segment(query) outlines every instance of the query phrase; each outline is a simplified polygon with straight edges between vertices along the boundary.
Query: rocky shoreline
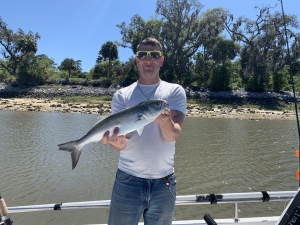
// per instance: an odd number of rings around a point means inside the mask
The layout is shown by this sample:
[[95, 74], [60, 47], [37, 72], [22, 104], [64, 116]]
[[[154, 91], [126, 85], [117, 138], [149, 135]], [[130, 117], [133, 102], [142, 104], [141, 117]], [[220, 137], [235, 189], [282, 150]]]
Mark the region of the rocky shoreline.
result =
[[[68, 85], [60, 86], [64, 88], [53, 89], [50, 85], [43, 87], [25, 87], [23, 88], [11, 86], [4, 83], [0, 83], [0, 97], [5, 98], [21, 97], [44, 98], [54, 97], [61, 96], [95, 96], [112, 95], [116, 90], [121, 87], [117, 84], [112, 84], [110, 87], [106, 88], [95, 86], [73, 85]], [[218, 98], [228, 99], [232, 99], [261, 100], [277, 100], [289, 102], [293, 101], [293, 93], [288, 91], [277, 93], [279, 92], [271, 92], [267, 91], [263, 92], [248, 92], [243, 90], [231, 91], [211, 91], [203, 89], [199, 87], [193, 86], [185, 87], [187, 98], [203, 99]], [[296, 92], [296, 97], [299, 102], [300, 98], [300, 93]]]
[[[8, 86], [4, 84], [0, 84], [0, 110], [23, 111], [53, 112], [68, 113], [106, 114], [110, 114], [110, 103], [91, 104], [85, 103], [69, 103], [59, 100], [54, 99], [54, 97], [71, 96], [92, 96], [94, 97], [106, 95], [112, 95], [120, 87], [114, 86], [106, 89], [99, 87], [82, 86], [74, 85], [65, 86], [56, 90], [50, 87], [44, 88], [20, 88]], [[292, 93], [288, 92], [277, 93], [271, 92], [254, 93], [242, 91], [228, 92], [215, 92], [199, 90], [190, 87], [186, 88], [187, 98], [193, 98], [207, 100], [213, 103], [217, 99], [229, 103], [235, 102], [238, 103], [236, 107], [225, 107], [221, 105], [202, 107], [196, 104], [189, 104], [187, 108], [187, 117], [225, 118], [244, 119], [258, 120], [263, 119], [277, 119], [292, 120], [296, 119], [294, 111], [259, 110], [254, 108], [243, 108], [243, 102], [251, 102], [263, 104], [274, 104], [274, 102], [283, 102], [286, 104], [291, 104], [293, 97]], [[300, 98], [297, 93], [297, 98]]]

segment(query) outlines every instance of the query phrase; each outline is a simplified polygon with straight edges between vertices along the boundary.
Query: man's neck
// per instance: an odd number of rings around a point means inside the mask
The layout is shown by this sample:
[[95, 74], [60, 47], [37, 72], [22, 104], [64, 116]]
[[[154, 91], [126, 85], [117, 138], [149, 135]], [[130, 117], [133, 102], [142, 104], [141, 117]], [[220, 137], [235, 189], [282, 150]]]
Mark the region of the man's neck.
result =
[[145, 85], [149, 85], [158, 83], [160, 80], [160, 78], [158, 77], [154, 79], [144, 79], [140, 77], [138, 80], [139, 83]]

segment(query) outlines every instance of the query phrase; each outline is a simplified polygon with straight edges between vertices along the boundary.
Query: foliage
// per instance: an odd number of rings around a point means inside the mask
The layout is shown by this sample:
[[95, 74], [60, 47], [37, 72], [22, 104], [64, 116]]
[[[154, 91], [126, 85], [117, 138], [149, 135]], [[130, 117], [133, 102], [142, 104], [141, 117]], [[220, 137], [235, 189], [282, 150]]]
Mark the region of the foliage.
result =
[[210, 87], [213, 89], [211, 90], [220, 91], [226, 91], [230, 90], [229, 83], [230, 85], [230, 70], [226, 64], [222, 64], [224, 65], [217, 66], [217, 67], [213, 69], [210, 80]]
[[205, 87], [208, 85], [205, 85], [204, 80], [204, 74], [202, 72], [195, 75], [194, 83], [196, 86]]
[[[187, 65], [191, 56], [195, 53], [200, 46], [199, 37], [201, 27], [199, 21], [200, 12], [203, 7], [200, 2], [192, 0], [191, 1], [185, 0], [157, 0], [156, 11], [162, 18], [163, 23], [162, 26], [161, 39], [165, 48], [165, 52], [167, 53], [166, 64], [173, 73], [176, 71], [176, 75], [175, 79], [182, 80], [182, 73], [187, 70]], [[169, 67], [173, 66], [173, 68]], [[173, 79], [170, 81], [174, 81]]]
[[98, 58], [96, 59], [96, 63], [99, 63], [103, 60], [107, 60], [108, 59], [110, 61], [116, 60], [118, 57], [118, 52], [117, 45], [110, 41], [107, 41], [102, 45], [100, 50], [98, 54]]
[[98, 57], [96, 61], [97, 64], [101, 63], [102, 60], [105, 60], [105, 62], [108, 58], [108, 77], [111, 77], [112, 75], [112, 61], [118, 59], [118, 52], [117, 45], [110, 41], [108, 41], [102, 45], [101, 49], [98, 54]]
[[255, 92], [260, 92], [264, 91], [264, 83], [262, 82], [260, 77], [256, 76], [252, 76], [246, 81], [245, 85], [245, 89], [248, 91]]
[[[175, 69], [173, 65], [169, 65], [169, 63], [168, 63], [166, 59], [162, 67], [161, 66], [160, 75], [162, 79], [170, 82], [175, 82], [176, 78]], [[166, 58], [166, 57], [165, 55], [165, 60]]]
[[208, 85], [209, 80], [211, 72], [214, 66], [214, 64], [213, 60], [208, 58], [208, 54], [204, 55], [204, 53], [202, 52], [197, 52], [194, 56], [194, 70], [197, 75], [198, 73], [198, 84], [201, 79], [202, 86], [207, 87]]
[[[8, 70], [6, 70], [2, 67], [0, 67], [0, 80], [7, 79], [9, 79], [9, 75], [11, 75], [6, 71]], [[6, 65], [7, 63], [7, 61], [0, 59], [0, 64], [2, 64]]]
[[[197, 75], [198, 83], [199, 83], [200, 79], [203, 86], [207, 86], [210, 76], [213, 72], [212, 70], [217, 67], [226, 63], [232, 65], [231, 60], [233, 60], [238, 54], [239, 49], [239, 45], [231, 40], [227, 40], [220, 36], [215, 38], [214, 42], [206, 52], [202, 52], [200, 51], [195, 54], [193, 58], [194, 62], [193, 66], [194, 70]], [[230, 72], [235, 75], [237, 73], [232, 71]], [[229, 66], [230, 70], [232, 70], [232, 66]]]
[[91, 71], [92, 78], [94, 79], [98, 79], [102, 77], [106, 77], [106, 78], [111, 80], [117, 78], [117, 76], [120, 76], [122, 72], [121, 64], [119, 60], [115, 60], [110, 63], [108, 62], [110, 61], [103, 61], [94, 66], [94, 67]]
[[131, 21], [127, 27], [125, 22], [121, 22], [123, 23], [117, 25], [117, 27], [122, 30], [120, 32], [122, 36], [121, 41], [122, 39], [122, 43], [118, 43], [119, 46], [126, 48], [130, 48], [134, 54], [136, 53], [138, 44], [144, 39], [148, 37], [152, 37], [159, 38], [161, 33], [162, 21], [156, 18], [153, 18], [147, 21], [145, 21], [142, 17], [137, 14], [131, 18]]
[[296, 92], [300, 92], [300, 76], [293, 76], [295, 90]]
[[278, 71], [275, 71], [272, 76], [272, 89], [275, 91], [280, 91], [287, 87], [289, 78], [290, 76], [289, 72], [289, 68], [288, 67], [284, 67], [284, 68]]
[[20, 85], [34, 85], [41, 84], [49, 78], [54, 72], [55, 74], [54, 60], [50, 59], [45, 55], [44, 54], [35, 56], [32, 52], [24, 57], [21, 63], [18, 68], [17, 76], [17, 80]]
[[61, 69], [58, 73], [58, 77], [55, 78], [59, 78], [64, 79], [67, 81], [67, 80], [72, 78], [68, 78], [69, 76], [69, 75], [68, 71], [62, 70]]
[[228, 14], [228, 11], [222, 8], [215, 8], [206, 11], [201, 18], [201, 22], [202, 26], [200, 35], [202, 42], [202, 44], [199, 52], [203, 53], [202, 54], [203, 65], [202, 72], [203, 72], [205, 81], [207, 82], [209, 78], [209, 76], [213, 68], [212, 63], [214, 49], [216, 45], [220, 40], [224, 39], [225, 38], [221, 37], [221, 33], [224, 29], [223, 17]]
[[63, 60], [58, 68], [60, 70], [64, 71], [68, 71], [68, 76], [66, 78], [68, 81], [71, 76], [71, 72], [73, 71], [77, 72], [75, 71], [81, 71], [81, 60], [79, 60], [75, 61], [75, 60], [71, 58], [67, 58]]
[[108, 73], [108, 63], [107, 61], [103, 61], [94, 66], [93, 70], [91, 71], [92, 77], [92, 79], [99, 79], [101, 77], [105, 77]]
[[129, 85], [134, 82], [137, 81], [138, 77], [138, 70], [136, 65], [135, 58], [133, 57], [131, 58], [130, 58], [128, 62], [126, 62], [123, 66], [123, 75], [120, 82], [125, 86]]
[[219, 64], [221, 63], [223, 65], [228, 61], [233, 60], [237, 55], [240, 47], [238, 44], [231, 40], [226, 40], [222, 38], [221, 37], [213, 47], [212, 50], [212, 59], [216, 62], [214, 63]]
[[223, 28], [221, 17], [225, 12], [221, 7], [206, 11], [203, 15], [200, 14], [202, 7], [201, 3], [195, 0], [163, 0], [161, 1], [157, 1], [157, 7], [156, 12], [160, 14], [164, 22], [163, 26], [162, 39], [166, 48], [166, 50], [169, 54], [167, 59], [168, 65], [175, 65], [174, 71], [176, 71], [177, 80], [182, 80], [182, 75], [190, 68], [190, 58], [201, 48], [205, 49], [210, 47], [214, 42], [215, 38], [222, 32]]
[[230, 85], [232, 90], [236, 90], [241, 88], [245, 88], [244, 87], [243, 79], [240, 76], [240, 64], [239, 60], [235, 60], [237, 61], [231, 61], [226, 63], [229, 65], [230, 69], [231, 85]]
[[88, 72], [77, 71], [77, 77], [80, 78], [89, 79], [90, 75]]
[[[224, 17], [225, 26], [233, 41], [239, 42], [243, 44], [240, 54], [241, 60], [240, 59], [241, 65], [242, 77], [247, 84], [247, 87], [253, 90], [263, 90], [269, 80], [269, 75], [276, 71], [281, 70], [285, 65], [287, 61], [287, 53], [285, 48], [286, 44], [284, 25], [284, 20], [280, 12], [270, 13], [271, 7], [266, 7], [264, 6], [260, 8], [256, 7], [259, 11], [255, 20], [251, 20], [247, 18], [241, 17], [235, 20], [234, 19], [233, 15], [228, 15]], [[286, 15], [287, 32], [290, 42], [294, 42], [293, 44], [294, 51], [293, 58], [295, 62], [297, 57], [299, 58], [296, 53], [298, 48], [297, 42], [299, 35], [293, 33], [294, 28], [299, 28], [299, 25], [295, 15]]]
[[196, 0], [158, 0], [157, 2], [156, 9], [157, 17], [153, 18], [148, 21], [143, 20], [139, 15], [135, 15], [131, 20], [130, 24], [126, 26], [125, 22], [117, 26], [121, 29], [122, 39], [123, 43], [119, 44], [124, 47], [130, 47], [135, 53], [137, 44], [143, 39], [149, 36], [155, 37], [162, 43], [164, 50], [165, 62], [161, 72], [167, 79], [167, 81], [184, 81], [184, 74], [188, 71], [191, 66], [191, 58], [202, 46], [210, 46], [214, 39], [216, 37], [222, 32], [223, 28], [222, 16], [226, 11], [222, 7], [207, 11], [201, 18], [200, 12], [203, 6]]
[[[235, 17], [223, 8], [215, 8], [202, 12], [203, 5], [198, 0], [157, 0], [155, 15], [146, 20], [137, 14], [132, 17], [129, 25], [124, 22], [118, 25], [121, 35], [121, 43], [108, 41], [103, 44], [98, 54], [97, 63], [89, 73], [82, 73], [81, 68], [81, 61], [67, 58], [58, 66], [59, 72], [56, 71], [54, 61], [45, 55], [34, 55], [37, 51], [37, 41], [40, 37], [38, 33], [34, 34], [30, 31], [26, 33], [20, 29], [14, 32], [0, 19], [0, 43], [3, 48], [2, 53], [4, 58], [0, 60], [0, 79], [18, 79], [20, 84], [30, 84], [35, 85], [49, 79], [64, 78], [73, 82], [80, 80], [94, 79], [93, 85], [98, 86], [108, 87], [115, 82], [119, 83], [123, 86], [131, 84], [139, 78], [134, 56], [122, 64], [118, 59], [118, 46], [132, 49], [133, 54], [137, 51], [137, 46], [145, 37], [155, 37], [162, 43], [165, 60], [160, 72], [160, 77], [166, 81], [179, 83], [183, 85], [198, 85], [205, 88], [210, 87], [215, 90], [233, 90], [244, 88], [249, 91], [257, 91], [272, 90], [276, 91], [291, 90], [291, 84], [289, 79], [287, 65], [291, 62], [291, 70], [294, 77], [296, 90], [300, 91], [300, 34], [296, 32], [300, 27], [296, 15], [286, 15], [288, 41], [290, 45], [290, 58], [287, 52], [283, 18], [280, 12], [272, 13], [273, 8], [269, 6], [257, 7], [258, 13], [253, 20], [243, 17]], [[224, 29], [229, 33], [231, 39], [226, 39], [223, 33]]]
[[0, 67], [4, 68], [8, 72], [12, 75], [16, 75], [17, 68], [20, 64], [25, 56], [31, 53], [37, 53], [37, 40], [40, 39], [40, 35], [38, 33], [34, 33], [30, 31], [26, 34], [21, 28], [15, 33], [10, 29], [8, 28], [6, 23], [0, 18], [0, 43], [4, 48], [2, 52], [3, 57], [7, 60], [7, 63], [0, 62]]

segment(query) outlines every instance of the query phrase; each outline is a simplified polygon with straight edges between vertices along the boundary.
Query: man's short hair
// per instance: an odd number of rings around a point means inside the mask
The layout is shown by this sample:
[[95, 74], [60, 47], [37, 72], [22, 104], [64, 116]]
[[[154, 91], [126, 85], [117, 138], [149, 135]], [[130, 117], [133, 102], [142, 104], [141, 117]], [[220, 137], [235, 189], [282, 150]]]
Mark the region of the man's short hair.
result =
[[139, 51], [140, 45], [149, 45], [154, 46], [152, 47], [158, 46], [160, 51], [164, 51], [162, 50], [162, 46], [158, 40], [152, 37], [149, 37], [145, 39], [137, 46], [137, 51]]

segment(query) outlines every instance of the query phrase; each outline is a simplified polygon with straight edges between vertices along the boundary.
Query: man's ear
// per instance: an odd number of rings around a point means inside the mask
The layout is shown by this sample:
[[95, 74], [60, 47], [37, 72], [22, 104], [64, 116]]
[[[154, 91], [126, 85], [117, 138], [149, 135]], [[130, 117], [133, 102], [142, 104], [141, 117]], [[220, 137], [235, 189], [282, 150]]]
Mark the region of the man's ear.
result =
[[164, 60], [164, 56], [162, 56], [161, 59], [161, 67], [163, 64]]

